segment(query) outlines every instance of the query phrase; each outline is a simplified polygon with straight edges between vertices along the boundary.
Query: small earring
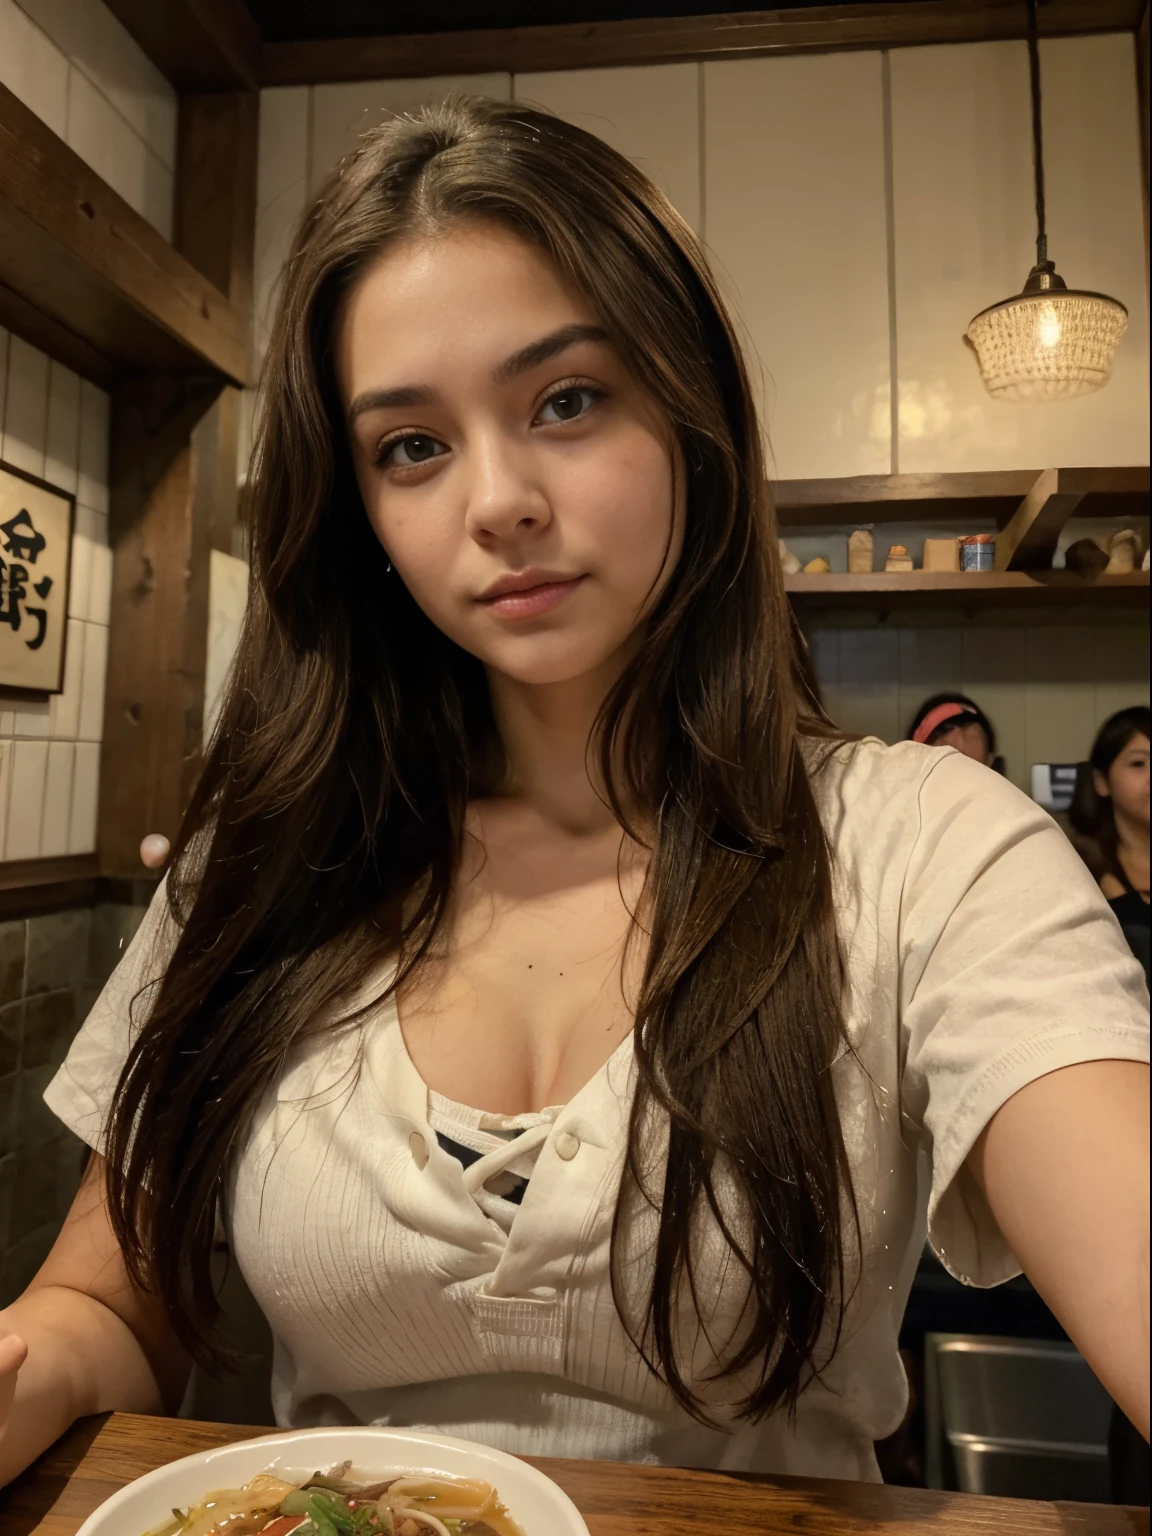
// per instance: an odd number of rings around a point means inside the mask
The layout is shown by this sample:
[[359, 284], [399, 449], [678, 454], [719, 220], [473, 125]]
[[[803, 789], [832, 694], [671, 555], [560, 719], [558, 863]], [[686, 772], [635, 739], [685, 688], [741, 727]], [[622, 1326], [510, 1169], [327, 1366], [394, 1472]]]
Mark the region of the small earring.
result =
[[385, 575], [391, 574], [393, 570], [393, 566], [390, 557], [386, 557]]

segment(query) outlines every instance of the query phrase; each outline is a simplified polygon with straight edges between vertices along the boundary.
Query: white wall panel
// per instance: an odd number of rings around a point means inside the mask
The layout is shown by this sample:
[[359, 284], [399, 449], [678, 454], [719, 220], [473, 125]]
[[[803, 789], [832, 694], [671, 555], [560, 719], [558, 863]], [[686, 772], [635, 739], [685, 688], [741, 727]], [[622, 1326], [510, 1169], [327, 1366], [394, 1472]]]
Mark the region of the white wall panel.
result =
[[71, 804], [73, 774], [76, 746], [73, 741], [50, 741], [48, 751], [39, 857], [61, 857], [67, 853]]
[[15, 467], [43, 478], [47, 441], [49, 359], [44, 354], [13, 334], [10, 339], [4, 416], [2, 457]]
[[346, 155], [356, 149], [360, 137], [389, 114], [401, 114], [442, 99], [452, 91], [509, 100], [511, 93], [511, 77], [503, 72], [468, 76], [450, 76], [319, 85], [312, 88], [312, 115], [309, 164], [309, 188], [315, 193], [330, 170]]
[[49, 745], [47, 741], [15, 740], [12, 749], [12, 770], [5, 858], [12, 860], [35, 858], [39, 856]]
[[543, 107], [603, 139], [636, 163], [667, 195], [687, 222], [701, 233], [700, 72], [697, 64], [680, 64], [523, 74], [513, 77], [514, 99]]
[[881, 62], [878, 52], [713, 63], [704, 66], [705, 236], [719, 279], [732, 294], [748, 334], [754, 379], [762, 368], [766, 421], [774, 471], [782, 478], [888, 473], [890, 466], [889, 330]]
[[15, 0], [0, 0], [0, 82], [10, 90], [60, 137], [64, 136], [67, 118], [68, 61], [40, 27], [29, 18]]
[[46, 453], [44, 478], [54, 485], [73, 494], [77, 490], [80, 411], [80, 379], [77, 375], [54, 359], [50, 364], [47, 415]]
[[275, 302], [277, 286], [306, 197], [310, 87], [285, 87], [262, 90], [260, 98], [257, 204], [254, 251], [254, 281], [255, 347], [262, 358]]
[[72, 855], [96, 851], [96, 845], [100, 752], [100, 744], [80, 741], [76, 745], [69, 829], [68, 853]]
[[1148, 347], [1134, 61], [1131, 37], [1116, 35], [1046, 41], [1041, 45], [1050, 254], [1069, 285], [1108, 291], [1128, 305], [1132, 316], [1111, 383], [1095, 394], [1068, 401], [1036, 403], [994, 401], [985, 390], [964, 334], [971, 315], [1020, 289], [1035, 256], [1027, 54], [1021, 42], [894, 50], [891, 54], [896, 302], [900, 415], [899, 466], [905, 472], [1147, 462]]
[[170, 170], [175, 168], [177, 113], [177, 92], [102, 0], [18, 0], [21, 6], [75, 67], [83, 72]]

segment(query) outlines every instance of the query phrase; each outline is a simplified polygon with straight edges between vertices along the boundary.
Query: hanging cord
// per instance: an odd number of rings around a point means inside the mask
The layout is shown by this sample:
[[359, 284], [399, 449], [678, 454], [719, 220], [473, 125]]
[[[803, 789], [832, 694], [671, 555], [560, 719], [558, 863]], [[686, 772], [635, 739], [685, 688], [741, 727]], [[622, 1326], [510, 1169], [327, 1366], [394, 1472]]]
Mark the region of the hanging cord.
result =
[[1027, 0], [1029, 26], [1028, 31], [1028, 46], [1030, 73], [1036, 218], [1037, 222], [1036, 261], [1037, 267], [1047, 262], [1045, 188], [1042, 141], [1042, 118], [1040, 68], [1038, 39], [1037, 0]]

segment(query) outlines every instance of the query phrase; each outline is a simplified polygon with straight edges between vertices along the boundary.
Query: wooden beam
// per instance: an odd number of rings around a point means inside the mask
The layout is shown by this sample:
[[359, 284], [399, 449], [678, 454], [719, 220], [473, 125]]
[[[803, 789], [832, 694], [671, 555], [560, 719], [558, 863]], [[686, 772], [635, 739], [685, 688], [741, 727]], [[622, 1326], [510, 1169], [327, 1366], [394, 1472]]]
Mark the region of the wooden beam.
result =
[[1012, 518], [998, 536], [996, 542], [995, 570], [999, 572], [1022, 571], [1033, 569], [1050, 570], [1060, 533], [1083, 499], [1083, 488], [1063, 485], [1060, 470], [1050, 469], [1041, 473]]
[[0, 862], [0, 920], [29, 916], [73, 906], [90, 904], [102, 894], [98, 861], [95, 855], [87, 854]]
[[112, 613], [101, 760], [98, 845], [101, 869], [107, 875], [129, 876], [140, 873], [139, 840], [150, 831], [174, 838], [199, 761], [205, 660], [199, 642], [206, 633], [207, 550], [203, 539], [204, 518], [196, 519], [198, 461], [194, 452], [195, 433], [216, 399], [218, 384], [176, 376], [140, 376], [121, 385], [113, 395], [110, 536], [113, 552]]
[[255, 91], [182, 95], [179, 106], [174, 242], [177, 248], [250, 322], [256, 202], [256, 175], [259, 126], [259, 97]]
[[105, 0], [111, 10], [158, 68], [180, 92], [208, 92], [257, 89], [260, 42], [258, 27], [242, 0]]
[[[71, 366], [102, 381], [132, 369], [217, 373], [240, 384], [247, 380], [248, 318], [120, 197], [8, 89], [0, 85], [0, 284], [15, 297], [5, 309], [15, 328]], [[101, 369], [92, 358], [107, 360]]]
[[[153, 830], [174, 839], [201, 766], [208, 618], [210, 548], [234, 552], [237, 517], [237, 451], [241, 392], [220, 380], [143, 374], [124, 382], [113, 394], [110, 534], [113, 550], [113, 612], [106, 693], [98, 836], [101, 866], [108, 876], [138, 876], [140, 838]], [[245, 361], [251, 308], [258, 100], [252, 92], [188, 94], [181, 99], [174, 228], [181, 254], [222, 293], [245, 322]]]
[[[260, 80], [266, 86], [508, 71], [527, 72], [740, 57], [778, 53], [884, 48], [1025, 37], [1026, 9], [1019, 0], [877, 0], [867, 2], [709, 16], [643, 19], [412, 35], [391, 35], [264, 44], [260, 58]], [[1050, 0], [1039, 9], [1044, 36], [1133, 29], [1138, 25], [1142, 0]], [[138, 5], [154, 4], [156, 0], [133, 0]]]

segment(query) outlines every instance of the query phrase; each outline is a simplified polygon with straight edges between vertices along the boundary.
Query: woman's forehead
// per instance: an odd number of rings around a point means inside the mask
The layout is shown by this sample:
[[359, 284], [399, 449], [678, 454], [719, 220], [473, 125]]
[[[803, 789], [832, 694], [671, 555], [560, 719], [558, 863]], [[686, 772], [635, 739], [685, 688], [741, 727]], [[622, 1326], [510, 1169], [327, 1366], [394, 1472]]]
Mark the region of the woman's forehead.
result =
[[370, 265], [350, 292], [338, 317], [336, 352], [342, 386], [349, 396], [361, 390], [386, 358], [389, 371], [413, 369], [458, 370], [469, 360], [495, 367], [503, 358], [561, 326], [597, 321], [589, 302], [564, 280], [545, 252], [497, 225], [472, 223], [399, 242]]

